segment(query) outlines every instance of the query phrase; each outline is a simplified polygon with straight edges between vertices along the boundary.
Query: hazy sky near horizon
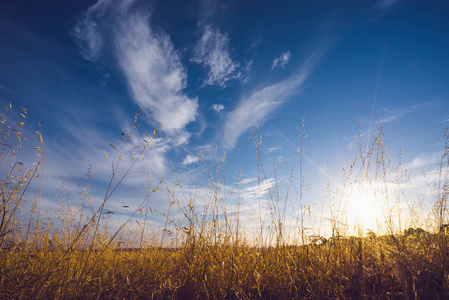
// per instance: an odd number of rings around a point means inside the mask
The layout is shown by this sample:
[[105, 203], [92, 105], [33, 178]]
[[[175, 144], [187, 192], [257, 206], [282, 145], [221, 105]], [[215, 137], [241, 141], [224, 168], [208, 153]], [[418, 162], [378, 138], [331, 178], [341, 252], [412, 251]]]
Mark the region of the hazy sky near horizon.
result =
[[[20, 107], [28, 108], [29, 135], [40, 121], [45, 143], [44, 195], [47, 209], [57, 202], [57, 190], [63, 178], [74, 186], [84, 177], [90, 164], [95, 178], [94, 193], [102, 193], [109, 178], [114, 151], [109, 145], [121, 146], [122, 130], [128, 131], [139, 108], [139, 128], [132, 143], [153, 133], [154, 127], [163, 123], [152, 142], [154, 146], [137, 165], [135, 170], [145, 174], [154, 172], [155, 181], [165, 178], [168, 186], [173, 178], [170, 162], [185, 167], [194, 165], [202, 154], [204, 161], [212, 163], [226, 151], [227, 184], [231, 185], [236, 170], [241, 169], [245, 191], [250, 195], [258, 175], [251, 132], [259, 121], [262, 138], [261, 153], [267, 173], [267, 186], [273, 187], [273, 160], [286, 168], [278, 174], [283, 182], [288, 181], [300, 127], [304, 115], [308, 138], [304, 163], [307, 187], [305, 205], [321, 203], [320, 196], [328, 181], [327, 168], [333, 178], [340, 178], [342, 167], [352, 162], [359, 149], [357, 142], [360, 128], [369, 143], [376, 129], [383, 125], [394, 154], [402, 147], [405, 163], [418, 177], [421, 168], [434, 164], [444, 148], [438, 139], [449, 125], [449, 3], [445, 1], [368, 0], [364, 1], [318, 1], [172, 0], [27, 1], [20, 0], [0, 2], [0, 105], [12, 104], [17, 116]], [[116, 212], [124, 205], [138, 205], [146, 192], [146, 181], [133, 173], [109, 208]], [[160, 195], [151, 200], [153, 206], [164, 209], [168, 197]], [[298, 187], [298, 175], [292, 184]], [[110, 160], [106, 160], [104, 152], [109, 154]]]

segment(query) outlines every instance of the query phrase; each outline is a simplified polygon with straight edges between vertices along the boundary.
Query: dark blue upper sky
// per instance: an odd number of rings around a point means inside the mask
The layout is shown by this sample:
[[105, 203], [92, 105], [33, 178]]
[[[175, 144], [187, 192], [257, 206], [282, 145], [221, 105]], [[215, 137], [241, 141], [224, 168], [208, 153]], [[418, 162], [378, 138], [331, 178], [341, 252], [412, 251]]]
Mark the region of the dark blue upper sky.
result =
[[[295, 150], [290, 144], [298, 140], [297, 128], [305, 115], [307, 134], [313, 143], [307, 150], [308, 182], [317, 190], [309, 192], [309, 203], [315, 203], [327, 181], [324, 171], [329, 163], [335, 178], [343, 166], [353, 160], [358, 150], [357, 139], [360, 128], [369, 142], [381, 123], [388, 133], [387, 138], [394, 149], [404, 148], [404, 156], [411, 170], [423, 167], [422, 162], [433, 163], [443, 149], [438, 139], [449, 124], [449, 3], [445, 1], [368, 0], [364, 1], [221, 1], [217, 0], [167, 1], [137, 1], [100, 0], [95, 1], [3, 1], [0, 5], [0, 104], [28, 108], [30, 134], [40, 121], [46, 143], [48, 191], [64, 176], [75, 183], [91, 163], [99, 181], [110, 172], [110, 163], [104, 160], [104, 152], [114, 151], [107, 145], [120, 143], [122, 130], [128, 129], [138, 108], [142, 108], [137, 138], [152, 134], [155, 126], [163, 125], [154, 141], [154, 149], [137, 169], [144, 173], [154, 171], [160, 178], [170, 176], [170, 161], [185, 165], [197, 160], [201, 153], [206, 161], [213, 161], [216, 152], [226, 151], [229, 175], [241, 167], [244, 179], [258, 176], [251, 133], [259, 120], [263, 139], [262, 154], [270, 167], [273, 160], [284, 161], [294, 156]], [[128, 184], [145, 192], [144, 180]], [[47, 203], [52, 203], [52, 192], [47, 192]]]

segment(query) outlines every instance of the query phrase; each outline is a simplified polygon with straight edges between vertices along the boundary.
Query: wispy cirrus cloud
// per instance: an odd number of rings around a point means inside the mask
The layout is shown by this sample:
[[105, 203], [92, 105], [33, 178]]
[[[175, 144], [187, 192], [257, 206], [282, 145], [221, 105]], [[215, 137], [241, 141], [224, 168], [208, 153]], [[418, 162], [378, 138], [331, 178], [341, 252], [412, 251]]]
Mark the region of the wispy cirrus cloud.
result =
[[270, 189], [272, 189], [276, 184], [276, 180], [273, 178], [268, 178], [268, 179], [261, 181], [260, 184], [256, 183], [252, 183], [252, 181], [243, 182], [249, 185], [243, 189], [242, 198], [247, 200], [251, 200], [256, 199], [259, 197], [262, 197], [270, 193]]
[[376, 120], [375, 119], [375, 124], [385, 124], [391, 122], [404, 116], [405, 112], [399, 111], [393, 111], [387, 108], [383, 108], [381, 113], [381, 117]]
[[285, 65], [286, 65], [289, 63], [291, 56], [291, 52], [289, 51], [282, 53], [280, 57], [274, 59], [273, 63], [272, 68], [273, 69], [277, 67], [280, 67], [284, 69]]
[[[118, 163], [121, 150], [128, 154], [121, 158], [119, 163], [121, 167], [128, 167], [132, 164], [133, 152], [138, 153], [143, 150], [142, 146], [146, 145], [146, 149], [143, 153], [143, 158], [138, 160], [134, 169], [142, 174], [146, 174], [150, 170], [161, 176], [165, 175], [168, 168], [166, 154], [170, 147], [164, 138], [156, 137], [148, 138], [148, 135], [135, 131], [130, 139], [128, 136], [126, 143], [121, 135], [108, 135], [84, 121], [72, 119], [59, 124], [64, 133], [61, 138], [47, 141], [46, 157], [49, 158], [46, 164], [46, 175], [61, 179], [69, 175], [71, 179], [78, 179], [84, 174], [88, 166], [92, 165], [96, 177], [103, 179], [110, 177], [111, 173], [111, 161]], [[142, 182], [146, 182], [147, 178], [132, 172], [127, 177], [132, 178], [127, 184], [135, 185]], [[66, 167], [61, 168], [62, 165]], [[148, 143], [144, 142], [145, 139]]]
[[84, 17], [79, 19], [77, 24], [74, 28], [72, 32], [75, 41], [80, 49], [81, 54], [86, 60], [95, 61], [99, 58], [101, 51], [104, 45], [104, 40], [98, 28], [98, 24], [90, 17], [86, 14]]
[[393, 110], [389, 108], [386, 107], [382, 109], [379, 113], [379, 117], [376, 121], [375, 119], [375, 124], [383, 124], [391, 122], [403, 117], [417, 110], [421, 106], [427, 104], [425, 103], [421, 103], [423, 104], [414, 105], [405, 108], [401, 110]]
[[230, 148], [234, 148], [237, 141], [241, 134], [245, 132], [255, 125], [257, 121], [264, 121], [268, 115], [272, 113], [280, 106], [290, 99], [290, 97], [299, 93], [302, 86], [321, 57], [331, 44], [332, 40], [326, 35], [318, 44], [314, 51], [305, 61], [292, 76], [282, 81], [276, 83], [259, 86], [249, 93], [246, 97], [242, 97], [235, 108], [227, 114], [224, 129], [224, 133], [223, 142], [225, 147]]
[[223, 87], [226, 87], [228, 81], [241, 78], [242, 74], [239, 70], [240, 64], [231, 58], [229, 46], [229, 39], [226, 33], [224, 34], [217, 30], [212, 29], [210, 26], [203, 26], [203, 33], [201, 38], [197, 43], [194, 50], [194, 56], [192, 61], [201, 64], [208, 69], [208, 76], [203, 85], [215, 85]]
[[271, 148], [266, 149], [266, 153], [271, 153], [278, 150], [282, 149], [282, 147], [269, 147]]
[[269, 113], [271, 113], [282, 104], [288, 100], [288, 98], [297, 93], [308, 75], [308, 71], [306, 70], [293, 77], [281, 82], [263, 87], [259, 89], [255, 89], [250, 95], [240, 100], [236, 108], [227, 115], [225, 126], [224, 142], [226, 147], [233, 148], [241, 134], [246, 131], [258, 121], [263, 121]]
[[169, 36], [163, 32], [154, 32], [149, 23], [151, 13], [141, 7], [133, 7], [134, 1], [123, 2], [114, 0], [99, 0], [95, 5], [91, 6], [81, 18], [73, 31], [73, 35], [80, 48], [81, 53], [85, 58], [93, 61], [97, 60], [102, 48], [108, 47], [113, 53], [119, 66], [126, 78], [130, 91], [135, 102], [157, 121], [164, 124], [163, 130], [171, 137], [171, 144], [178, 145], [186, 143], [191, 135], [185, 128], [187, 124], [195, 120], [198, 108], [198, 99], [189, 97], [182, 92], [186, 88], [187, 73], [181, 61], [179, 54], [174, 48]]

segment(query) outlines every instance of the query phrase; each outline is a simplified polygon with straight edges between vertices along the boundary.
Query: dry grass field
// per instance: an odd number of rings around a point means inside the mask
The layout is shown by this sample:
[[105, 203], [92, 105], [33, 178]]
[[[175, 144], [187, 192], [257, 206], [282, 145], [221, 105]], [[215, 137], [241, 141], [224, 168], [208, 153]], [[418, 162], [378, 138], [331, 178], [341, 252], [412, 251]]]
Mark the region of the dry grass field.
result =
[[[447, 198], [449, 190], [449, 140], [446, 132], [445, 147], [439, 165], [439, 181], [433, 213], [435, 217], [431, 229], [410, 228], [399, 232], [393, 223], [386, 220], [387, 232], [378, 236], [372, 232], [367, 235], [352, 236], [342, 229], [338, 214], [332, 220], [334, 237], [292, 241], [286, 238], [282, 197], [272, 199], [272, 217], [270, 231], [260, 233], [271, 237], [272, 244], [262, 244], [250, 239], [236, 212], [227, 211], [221, 199], [211, 197], [203, 208], [195, 207], [194, 199], [186, 203], [169, 190], [173, 210], [178, 210], [182, 220], [166, 219], [173, 225], [169, 232], [178, 242], [172, 247], [161, 246], [158, 239], [143, 238], [143, 232], [122, 235], [133, 216], [146, 211], [140, 207], [113, 232], [108, 224], [106, 203], [127, 172], [118, 173], [112, 168], [110, 185], [101, 204], [96, 208], [90, 203], [88, 184], [77, 200], [60, 206], [65, 208], [56, 216], [49, 216], [40, 210], [39, 189], [36, 193], [33, 188], [41, 186], [43, 156], [43, 145], [37, 147], [38, 161], [34, 164], [27, 166], [15, 160], [21, 148], [26, 109], [22, 109], [24, 121], [11, 125], [2, 114], [1, 166], [0, 243], [0, 299], [449, 299], [449, 236], [446, 230]], [[373, 169], [380, 178], [386, 178], [389, 171], [382, 131], [379, 131], [366, 151], [362, 150], [352, 165], [347, 168], [348, 175], [359, 171], [354, 170], [357, 160], [363, 170]], [[257, 133], [253, 133], [260, 169], [262, 160], [258, 155]], [[37, 142], [43, 144], [41, 132], [37, 130]], [[139, 155], [148, 145], [134, 150]], [[133, 160], [126, 170], [130, 170], [137, 160]], [[300, 162], [302, 151], [296, 152]], [[299, 148], [305, 136], [301, 134]]]

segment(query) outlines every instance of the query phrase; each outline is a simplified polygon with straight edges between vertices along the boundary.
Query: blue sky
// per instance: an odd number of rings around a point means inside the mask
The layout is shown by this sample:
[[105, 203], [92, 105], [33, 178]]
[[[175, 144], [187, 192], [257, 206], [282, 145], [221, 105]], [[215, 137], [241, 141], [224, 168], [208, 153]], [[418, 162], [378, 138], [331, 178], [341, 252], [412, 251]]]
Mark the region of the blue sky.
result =
[[[0, 3], [0, 104], [13, 104], [12, 120], [18, 119], [19, 106], [28, 108], [28, 135], [40, 122], [45, 142], [43, 206], [51, 211], [57, 201], [57, 190], [64, 178], [75, 194], [77, 185], [92, 164], [94, 202], [99, 203], [111, 173], [111, 164], [117, 153], [109, 145], [121, 146], [122, 130], [128, 131], [139, 108], [139, 127], [130, 143], [136, 146], [163, 122], [152, 142], [153, 147], [138, 164], [108, 205], [111, 211], [123, 211], [122, 205], [138, 206], [147, 191], [147, 179], [138, 177], [153, 171], [153, 182], [165, 179], [163, 188], [173, 186], [173, 174], [170, 163], [193, 170], [182, 178], [200, 177], [199, 190], [208, 195], [207, 168], [201, 173], [193, 168], [202, 153], [202, 164], [211, 164], [226, 151], [225, 189], [231, 188], [236, 170], [241, 169], [244, 191], [253, 190], [258, 172], [251, 132], [259, 120], [262, 139], [261, 154], [266, 170], [267, 188], [274, 188], [273, 160], [285, 169], [279, 171], [280, 182], [288, 181], [295, 154], [292, 144], [298, 141], [298, 131], [304, 115], [308, 138], [303, 167], [307, 186], [303, 204], [313, 210], [310, 215], [322, 220], [323, 190], [328, 182], [340, 182], [342, 168], [353, 161], [359, 149], [357, 143], [360, 128], [368, 141], [383, 122], [393, 159], [401, 147], [415, 187], [423, 187], [421, 168], [431, 173], [444, 146], [438, 139], [449, 125], [449, 6], [447, 1], [403, 1], [399, 0], [343, 1], [137, 1], [100, 0], [96, 1], [47, 1], [38, 4], [33, 1], [9, 1]], [[163, 210], [167, 209], [167, 195], [160, 192], [151, 196], [151, 206]], [[249, 196], [243, 205], [249, 218], [256, 201]], [[32, 150], [23, 147], [24, 160], [33, 161]], [[298, 206], [293, 201], [287, 206], [293, 215]], [[424, 203], [430, 208], [433, 200], [430, 193]], [[292, 182], [296, 190], [300, 180], [297, 175]], [[420, 191], [410, 191], [412, 196]]]

